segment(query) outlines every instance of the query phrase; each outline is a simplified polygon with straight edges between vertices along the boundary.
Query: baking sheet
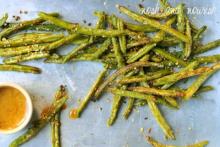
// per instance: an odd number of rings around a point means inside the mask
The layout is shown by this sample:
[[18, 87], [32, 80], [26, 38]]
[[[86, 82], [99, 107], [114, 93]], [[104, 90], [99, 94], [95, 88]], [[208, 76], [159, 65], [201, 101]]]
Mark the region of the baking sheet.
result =
[[[149, 147], [139, 129], [144, 127], [145, 133], [148, 128], [152, 128], [151, 135], [156, 139], [164, 143], [168, 143], [180, 145], [190, 144], [200, 140], [210, 140], [209, 147], [216, 147], [220, 146], [220, 86], [220, 72], [217, 73], [206, 83], [215, 86], [215, 90], [201, 95], [199, 99], [195, 99], [181, 104], [181, 109], [177, 111], [169, 109], [165, 107], [161, 107], [163, 113], [174, 130], [177, 139], [174, 141], [166, 141], [161, 130], [156, 123], [147, 107], [140, 108], [139, 111], [134, 111], [128, 120], [124, 120], [120, 115], [115, 124], [109, 128], [106, 125], [106, 121], [109, 115], [111, 106], [111, 95], [105, 95], [99, 102], [95, 103], [91, 102], [81, 118], [77, 120], [72, 120], [68, 118], [70, 109], [77, 106], [77, 99], [83, 97], [89, 89], [93, 81], [97, 78], [98, 72], [102, 70], [102, 65], [97, 63], [85, 62], [80, 62], [64, 65], [46, 64], [36, 61], [26, 63], [43, 69], [43, 73], [39, 75], [26, 74], [20, 73], [0, 72], [0, 82], [15, 82], [25, 87], [33, 97], [34, 111], [34, 118], [36, 118], [43, 108], [51, 103], [53, 94], [60, 84], [68, 85], [68, 89], [71, 96], [67, 103], [68, 107], [62, 112], [62, 146], [65, 147]], [[156, 0], [135, 1], [131, 0], [61, 0], [0, 0], [0, 17], [4, 12], [8, 12], [11, 18], [13, 14], [21, 16], [22, 20], [34, 18], [39, 11], [54, 12], [58, 12], [62, 14], [65, 19], [75, 22], [79, 22], [83, 23], [83, 20], [90, 22], [94, 25], [96, 21], [96, 17], [92, 15], [94, 10], [103, 10], [111, 13], [115, 13], [120, 15], [116, 9], [115, 4], [122, 4], [133, 9], [137, 9], [137, 4], [141, 3], [147, 6], [155, 6]], [[219, 16], [220, 1], [216, 0], [205, 0], [193, 1], [188, 0], [184, 1], [189, 7], [214, 7], [216, 11], [211, 15], [192, 15], [193, 22], [199, 26], [206, 25], [210, 28], [206, 33], [204, 41], [205, 42], [220, 38], [220, 31], [219, 27], [220, 15]], [[27, 147], [37, 147], [42, 146], [47, 147], [51, 146], [50, 135], [50, 130], [49, 125], [35, 137], [27, 143], [22, 146]], [[10, 142], [26, 130], [12, 135], [0, 135], [0, 147], [7, 147]], [[23, 14], [19, 14], [19, 10], [28, 11], [27, 15]], [[217, 49], [209, 53], [219, 53], [220, 49]], [[181, 1], [171, 1], [175, 4]], [[122, 18], [130, 19], [123, 15]], [[145, 120], [146, 116], [149, 119]]]

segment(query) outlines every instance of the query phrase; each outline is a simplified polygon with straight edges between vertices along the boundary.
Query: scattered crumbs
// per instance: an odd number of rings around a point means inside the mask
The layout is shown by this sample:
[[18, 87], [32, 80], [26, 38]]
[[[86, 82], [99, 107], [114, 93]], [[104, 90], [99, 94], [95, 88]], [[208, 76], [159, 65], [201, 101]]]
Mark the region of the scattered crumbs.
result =
[[148, 131], [149, 135], [151, 133], [152, 129], [153, 128], [149, 128]]
[[19, 21], [21, 19], [20, 16], [17, 16], [13, 15], [12, 17], [17, 21]]
[[190, 127], [187, 129], [190, 131], [193, 129]]
[[28, 14], [28, 11], [24, 11], [24, 14]]
[[83, 23], [86, 24], [86, 20], [83, 20]]
[[24, 12], [21, 10], [18, 12], [21, 14]]
[[100, 107], [100, 111], [104, 110], [102, 109], [104, 108]]
[[146, 120], [149, 118], [147, 117], [143, 118]]
[[88, 26], [92, 26], [92, 23], [88, 23]]
[[144, 8], [145, 7], [141, 4], [138, 4], [139, 9], [140, 8]]
[[108, 98], [105, 100], [109, 103], [111, 103], [111, 100]]
[[140, 128], [140, 133], [144, 133], [144, 128]]

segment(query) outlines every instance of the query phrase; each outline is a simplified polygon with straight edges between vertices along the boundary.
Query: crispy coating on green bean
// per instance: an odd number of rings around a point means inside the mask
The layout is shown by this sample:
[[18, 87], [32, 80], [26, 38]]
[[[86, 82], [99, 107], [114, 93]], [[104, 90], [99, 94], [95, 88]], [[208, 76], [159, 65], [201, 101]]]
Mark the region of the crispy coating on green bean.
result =
[[151, 111], [154, 117], [159, 125], [163, 131], [165, 135], [168, 139], [175, 139], [175, 137], [174, 133], [169, 125], [166, 121], [162, 114], [161, 113], [155, 102], [151, 100], [148, 100], [148, 104], [149, 108]]
[[8, 18], [8, 14], [6, 12], [0, 20], [0, 27], [2, 27], [6, 22]]
[[182, 79], [194, 76], [199, 75], [205, 72], [207, 72], [213, 69], [209, 68], [210, 67], [201, 67], [194, 70], [191, 70], [187, 71], [179, 72], [169, 75], [163, 77], [155, 80], [153, 81], [153, 85], [156, 86], [162, 85], [178, 81]]
[[49, 56], [50, 54], [47, 52], [32, 52], [34, 53], [23, 54], [25, 55], [20, 55], [12, 57], [7, 58], [2, 61], [6, 64], [14, 64], [18, 63], [32, 60], [37, 59], [45, 58]]
[[157, 45], [154, 43], [152, 44], [148, 44], [143, 47], [144, 48], [139, 49], [139, 51], [132, 56], [127, 60], [127, 63], [132, 63], [136, 61], [140, 58], [145, 55], [152, 49]]
[[213, 41], [201, 46], [197, 47], [193, 52], [193, 54], [200, 54], [213, 49], [220, 46], [220, 39]]
[[130, 97], [127, 102], [128, 103], [126, 109], [125, 107], [125, 111], [123, 113], [123, 117], [126, 119], [128, 119], [129, 116], [132, 111], [134, 105], [135, 99]]
[[118, 40], [116, 37], [113, 37], [112, 40], [113, 48], [116, 59], [118, 63], [118, 68], [119, 68], [125, 65], [124, 60], [124, 59], [120, 50]]
[[190, 40], [189, 42], [185, 43], [184, 52], [183, 53], [184, 59], [185, 59], [189, 58], [191, 54], [193, 41], [192, 38], [191, 32], [191, 28], [189, 20], [186, 20], [186, 33], [185, 33], [188, 37]]
[[64, 35], [62, 34], [50, 34], [42, 36], [43, 35], [34, 34], [36, 35], [32, 34], [34, 35], [30, 36], [29, 35], [13, 39], [9, 39], [0, 41], [0, 47], [4, 47], [5, 48], [10, 47], [14, 47], [30, 45], [46, 43], [48, 43], [56, 41], [64, 37]]
[[27, 30], [38, 31], [57, 32], [64, 31], [64, 29], [56, 25], [52, 24], [37, 24], [39, 25], [34, 25], [27, 27]]
[[157, 29], [149, 25], [135, 24], [134, 24], [128, 22], [124, 22], [127, 29], [134, 31], [145, 32], [153, 32], [157, 31]]
[[196, 42], [200, 40], [202, 36], [203, 33], [207, 30], [207, 26], [202, 26], [204, 27], [201, 27], [198, 31], [193, 37], [193, 41]]
[[169, 53], [162, 49], [157, 48], [156, 47], [153, 51], [157, 54], [169, 60], [175, 64], [183, 66], [187, 66], [187, 63], [184, 61], [176, 57], [170, 53]]
[[80, 104], [77, 109], [77, 116], [75, 117], [80, 117], [82, 112], [83, 112], [85, 108], [91, 99], [94, 95], [94, 94], [98, 87], [101, 83], [105, 76], [107, 72], [107, 68], [105, 68], [99, 75], [97, 79], [94, 83], [87, 95], [85, 97], [80, 103]]
[[177, 90], [165, 90], [153, 88], [146, 87], [142, 87], [136, 86], [138, 87], [129, 87], [129, 91], [130, 90], [138, 92], [142, 92], [143, 93], [156, 95], [163, 96], [178, 97], [184, 97], [185, 93], [183, 91]]
[[31, 66], [23, 65], [11, 64], [13, 65], [0, 64], [0, 71], [11, 71], [22, 72], [27, 73], [40, 74], [41, 72], [41, 70], [39, 68]]

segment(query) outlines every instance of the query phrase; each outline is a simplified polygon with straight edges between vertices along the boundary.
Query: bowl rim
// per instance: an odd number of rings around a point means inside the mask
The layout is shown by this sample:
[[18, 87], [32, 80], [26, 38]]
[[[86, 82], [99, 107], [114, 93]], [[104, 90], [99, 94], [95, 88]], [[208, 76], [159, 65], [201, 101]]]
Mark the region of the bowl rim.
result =
[[28, 92], [21, 86], [15, 83], [7, 82], [1, 82], [0, 84], [0, 88], [3, 87], [12, 87], [20, 91], [24, 96], [26, 100], [26, 113], [24, 117], [23, 122], [15, 128], [8, 130], [6, 130], [0, 129], [0, 133], [5, 134], [10, 134], [15, 133], [23, 129], [27, 126], [31, 119], [33, 112], [33, 107], [31, 98]]

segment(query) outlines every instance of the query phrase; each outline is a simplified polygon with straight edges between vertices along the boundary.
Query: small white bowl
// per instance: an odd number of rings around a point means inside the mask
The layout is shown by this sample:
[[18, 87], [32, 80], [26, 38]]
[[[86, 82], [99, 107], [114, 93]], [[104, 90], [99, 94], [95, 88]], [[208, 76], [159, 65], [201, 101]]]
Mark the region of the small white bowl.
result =
[[31, 119], [33, 111], [33, 107], [30, 95], [28, 93], [25, 89], [18, 85], [14, 83], [10, 83], [6, 82], [4, 83], [0, 83], [0, 88], [3, 87], [12, 87], [18, 90], [23, 94], [26, 99], [26, 112], [23, 122], [17, 127], [13, 129], [7, 130], [1, 130], [0, 128], [0, 133], [5, 134], [10, 134], [15, 133], [23, 129], [27, 126]]

